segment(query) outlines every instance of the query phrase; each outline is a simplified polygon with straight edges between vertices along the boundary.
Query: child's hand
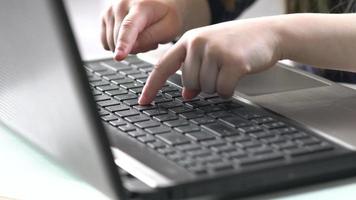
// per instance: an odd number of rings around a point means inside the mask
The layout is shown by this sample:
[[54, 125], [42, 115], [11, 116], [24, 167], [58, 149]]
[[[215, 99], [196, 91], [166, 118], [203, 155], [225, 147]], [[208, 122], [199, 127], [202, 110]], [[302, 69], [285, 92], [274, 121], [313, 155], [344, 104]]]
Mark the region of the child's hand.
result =
[[182, 6], [176, 2], [182, 2], [184, 1], [164, 0], [118, 0], [109, 7], [102, 17], [102, 29], [101, 38], [102, 44], [106, 50], [110, 50], [115, 52], [114, 58], [117, 60], [122, 60], [130, 53], [135, 53], [142, 52], [157, 48], [159, 43], [165, 43], [172, 40], [183, 31]]
[[154, 69], [149, 77], [139, 101], [140, 104], [149, 104], [154, 98], [157, 92], [165, 82], [169, 76], [173, 74], [181, 67], [182, 71], [183, 89], [183, 97], [188, 98], [192, 98], [202, 91], [208, 93], [212, 93], [216, 92], [223, 97], [230, 97], [233, 93], [239, 79], [244, 75], [257, 72], [268, 68], [274, 65], [281, 57], [279, 50], [279, 43], [280, 39], [275, 30], [275, 22], [268, 17], [263, 19], [257, 19], [229, 22], [188, 31], [161, 59], [159, 63]]

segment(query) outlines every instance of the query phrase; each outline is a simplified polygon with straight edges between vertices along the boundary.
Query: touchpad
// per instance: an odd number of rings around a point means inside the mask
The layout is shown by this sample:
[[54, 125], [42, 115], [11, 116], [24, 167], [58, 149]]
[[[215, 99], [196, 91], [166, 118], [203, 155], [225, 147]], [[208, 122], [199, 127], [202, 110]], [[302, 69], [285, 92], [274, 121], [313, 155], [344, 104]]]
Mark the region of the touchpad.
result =
[[302, 74], [277, 65], [269, 70], [259, 73], [246, 76], [241, 79], [238, 84], [237, 91], [249, 96], [254, 96], [274, 93], [311, 88], [324, 86], [328, 86], [328, 84], [308, 76]]

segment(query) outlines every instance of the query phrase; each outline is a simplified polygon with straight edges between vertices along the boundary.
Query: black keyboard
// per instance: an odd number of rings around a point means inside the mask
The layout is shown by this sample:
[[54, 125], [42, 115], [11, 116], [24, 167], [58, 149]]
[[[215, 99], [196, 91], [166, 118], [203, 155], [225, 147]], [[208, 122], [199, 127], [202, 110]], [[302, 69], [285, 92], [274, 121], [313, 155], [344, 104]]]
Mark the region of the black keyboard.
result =
[[202, 94], [192, 100], [184, 100], [181, 95], [181, 88], [167, 82], [159, 92], [151, 105], [144, 106], [138, 105], [138, 98], [153, 66], [139, 59], [135, 56], [130, 56], [126, 60], [119, 62], [108, 60], [87, 63], [85, 67], [98, 108], [98, 112], [105, 123], [117, 128], [120, 132], [129, 135], [171, 161], [197, 175], [207, 175], [242, 169], [247, 166], [263, 164], [288, 163], [310, 156], [320, 156], [337, 151], [337, 146], [323, 138], [294, 124], [288, 120], [262, 109], [256, 108], [239, 101], [230, 99], [223, 99], [216, 95]]

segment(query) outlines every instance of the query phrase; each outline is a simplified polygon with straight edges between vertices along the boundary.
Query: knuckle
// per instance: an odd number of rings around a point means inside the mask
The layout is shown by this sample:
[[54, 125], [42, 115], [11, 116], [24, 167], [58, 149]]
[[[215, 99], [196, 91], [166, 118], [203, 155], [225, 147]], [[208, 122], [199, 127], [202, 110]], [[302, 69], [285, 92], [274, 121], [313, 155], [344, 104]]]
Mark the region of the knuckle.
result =
[[231, 57], [233, 58], [232, 61], [234, 62], [235, 66], [239, 66], [237, 67], [239, 72], [240, 73], [245, 74], [249, 72], [250, 71], [250, 67], [248, 67], [249, 65], [247, 63], [247, 59], [245, 53], [241, 51], [236, 51], [238, 52], [235, 52], [234, 56]]
[[203, 36], [197, 35], [195, 35], [191, 37], [190, 38], [188, 41], [189, 46], [194, 49], [198, 48], [204, 45], [206, 41], [206, 40]]
[[124, 20], [121, 25], [122, 30], [128, 30], [133, 28], [134, 26], [134, 21], [132, 19], [128, 18]]

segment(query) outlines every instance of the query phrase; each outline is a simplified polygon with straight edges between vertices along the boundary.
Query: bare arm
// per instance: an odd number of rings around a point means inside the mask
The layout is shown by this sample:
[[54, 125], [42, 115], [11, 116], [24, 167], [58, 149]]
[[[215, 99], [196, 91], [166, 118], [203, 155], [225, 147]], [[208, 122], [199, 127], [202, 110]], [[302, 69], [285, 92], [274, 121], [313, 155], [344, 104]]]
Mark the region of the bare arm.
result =
[[281, 41], [282, 57], [303, 63], [317, 66], [322, 68], [337, 69], [356, 72], [356, 14], [292, 14], [279, 18], [280, 25], [278, 31], [281, 37]]

